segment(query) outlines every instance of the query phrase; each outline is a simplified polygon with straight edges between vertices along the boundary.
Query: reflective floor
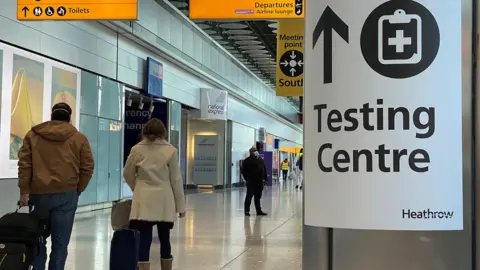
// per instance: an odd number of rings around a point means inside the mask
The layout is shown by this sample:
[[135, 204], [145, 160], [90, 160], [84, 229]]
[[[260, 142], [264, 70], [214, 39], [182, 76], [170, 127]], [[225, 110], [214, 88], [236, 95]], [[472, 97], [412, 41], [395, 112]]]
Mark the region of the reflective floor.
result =
[[[187, 270], [191, 269], [212, 270], [221, 269], [238, 270], [242, 269], [257, 270], [261, 269], [290, 270], [296, 270], [301, 269], [301, 192], [297, 191], [288, 185], [279, 184], [264, 191], [262, 201], [264, 210], [270, 214], [266, 217], [244, 217], [243, 200], [246, 192], [243, 188], [217, 192], [192, 194], [187, 196], [188, 209], [186, 218], [178, 222], [172, 232], [172, 247], [175, 258], [174, 269]], [[66, 269], [87, 270], [85, 269], [99, 270], [108, 269], [110, 241], [112, 234], [108, 211], [98, 211], [78, 215], [69, 249], [69, 255]], [[157, 239], [152, 247], [152, 255], [153, 269], [160, 269], [159, 260], [159, 244]], [[255, 212], [252, 204], [252, 214]]]

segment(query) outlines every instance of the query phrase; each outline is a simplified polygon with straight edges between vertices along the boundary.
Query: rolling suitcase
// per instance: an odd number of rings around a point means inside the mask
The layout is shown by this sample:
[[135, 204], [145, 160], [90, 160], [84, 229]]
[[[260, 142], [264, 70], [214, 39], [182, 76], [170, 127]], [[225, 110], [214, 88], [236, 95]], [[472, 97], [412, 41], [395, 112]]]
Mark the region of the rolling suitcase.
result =
[[140, 240], [140, 236], [138, 231], [125, 229], [123, 230], [115, 231], [111, 242], [110, 259], [110, 270], [138, 270], [138, 259]]
[[41, 221], [28, 213], [21, 213], [17, 211], [21, 208], [16, 211], [8, 214], [0, 218], [0, 270], [26, 270], [30, 269], [36, 248], [43, 241], [43, 237], [45, 233], [45, 227]]

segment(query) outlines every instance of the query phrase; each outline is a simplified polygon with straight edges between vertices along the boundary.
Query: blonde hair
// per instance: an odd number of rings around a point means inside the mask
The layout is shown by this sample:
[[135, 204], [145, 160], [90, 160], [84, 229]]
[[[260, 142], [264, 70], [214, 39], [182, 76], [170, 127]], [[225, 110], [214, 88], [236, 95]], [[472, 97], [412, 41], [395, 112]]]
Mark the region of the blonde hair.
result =
[[158, 139], [166, 139], [167, 132], [165, 126], [161, 120], [157, 118], [151, 118], [145, 125], [142, 130], [142, 134], [143, 138], [148, 140], [150, 141], [154, 141]]

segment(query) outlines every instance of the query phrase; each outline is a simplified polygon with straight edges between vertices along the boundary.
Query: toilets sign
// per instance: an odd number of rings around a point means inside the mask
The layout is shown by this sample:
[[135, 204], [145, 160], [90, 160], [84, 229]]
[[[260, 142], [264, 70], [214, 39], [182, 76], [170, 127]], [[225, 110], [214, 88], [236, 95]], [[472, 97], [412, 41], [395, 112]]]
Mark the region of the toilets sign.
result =
[[355, 229], [402, 230], [463, 230], [462, 155], [461, 4], [457, 1], [369, 0], [311, 0], [306, 13], [305, 78], [305, 224], [312, 226]]

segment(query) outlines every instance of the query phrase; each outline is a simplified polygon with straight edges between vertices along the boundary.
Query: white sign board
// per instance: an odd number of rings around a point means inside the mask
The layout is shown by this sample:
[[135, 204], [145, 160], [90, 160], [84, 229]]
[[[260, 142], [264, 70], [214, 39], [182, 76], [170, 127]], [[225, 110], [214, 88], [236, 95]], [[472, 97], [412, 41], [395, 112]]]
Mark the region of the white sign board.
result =
[[227, 112], [228, 96], [228, 92], [223, 90], [213, 89], [201, 89], [201, 106], [200, 110], [202, 119], [223, 120], [227, 120]]
[[198, 185], [217, 185], [218, 181], [218, 148], [219, 136], [215, 135], [195, 135], [194, 140], [194, 183]]
[[462, 166], [461, 1], [414, 0], [341, 0], [313, 0], [308, 2], [306, 32], [305, 140], [305, 224], [312, 226], [355, 229], [404, 230], [463, 230]]

